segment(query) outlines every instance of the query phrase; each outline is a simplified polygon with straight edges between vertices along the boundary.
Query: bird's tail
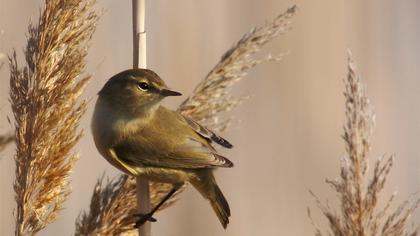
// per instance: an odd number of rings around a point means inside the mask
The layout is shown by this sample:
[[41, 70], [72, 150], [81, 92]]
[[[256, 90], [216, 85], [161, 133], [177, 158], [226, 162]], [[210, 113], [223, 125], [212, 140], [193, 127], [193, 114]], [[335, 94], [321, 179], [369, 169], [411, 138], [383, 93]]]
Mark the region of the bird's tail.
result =
[[199, 178], [191, 182], [194, 186], [205, 198], [209, 200], [212, 207], [223, 227], [226, 228], [229, 222], [229, 217], [231, 216], [229, 204], [228, 203], [220, 189], [217, 185], [211, 169], [205, 169], [196, 172]]
[[229, 222], [229, 217], [231, 216], [230, 209], [229, 205], [223, 194], [218, 186], [215, 184], [213, 190], [214, 188], [214, 192], [209, 198], [209, 200], [213, 209], [217, 215], [218, 218], [225, 230]]

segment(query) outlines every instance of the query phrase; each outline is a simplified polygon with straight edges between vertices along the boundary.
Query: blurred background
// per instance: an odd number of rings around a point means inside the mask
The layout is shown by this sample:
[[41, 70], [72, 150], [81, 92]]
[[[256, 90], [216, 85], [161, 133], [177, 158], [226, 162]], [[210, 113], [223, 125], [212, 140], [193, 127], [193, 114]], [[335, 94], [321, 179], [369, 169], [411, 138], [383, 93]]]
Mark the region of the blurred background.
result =
[[[293, 18], [293, 30], [271, 42], [260, 55], [290, 52], [281, 62], [264, 64], [252, 70], [247, 77], [234, 88], [234, 94], [254, 96], [229, 115], [242, 121], [222, 134], [236, 146], [233, 150], [221, 152], [235, 163], [235, 168], [217, 170], [216, 177], [231, 206], [232, 213], [231, 222], [226, 232], [220, 225], [209, 204], [193, 189], [186, 191], [176, 205], [158, 214], [158, 222], [152, 225], [154, 235], [224, 235], [228, 236], [241, 235], [312, 235], [314, 230], [307, 215], [307, 207], [311, 208], [313, 216], [322, 229], [326, 224], [307, 190], [312, 190], [323, 200], [328, 198], [332, 207], [336, 202], [334, 193], [325, 183], [325, 179], [339, 177], [339, 158], [345, 153], [341, 136], [344, 117], [343, 79], [346, 74], [346, 49], [350, 48], [375, 109], [377, 123], [373, 139], [372, 158], [395, 153], [396, 157], [383, 197], [398, 191], [397, 200], [401, 201], [420, 189], [420, 108], [420, 30], [419, 26], [420, 4], [417, 0], [396, 1], [392, 0], [300, 0], [296, 2], [287, 0], [267, 0], [263, 1], [245, 0], [181, 0], [177, 1], [155, 0], [147, 2], [148, 67], [154, 70], [173, 88], [187, 95], [218, 61], [221, 55], [248, 30], [269, 21], [295, 3], [299, 5], [298, 14]], [[87, 131], [76, 150], [81, 156], [72, 175], [72, 193], [59, 219], [39, 235], [70, 235], [74, 230], [74, 222], [80, 211], [87, 209], [95, 181], [104, 173], [111, 178], [119, 173], [96, 152], [90, 132], [90, 121], [96, 94], [110, 76], [132, 66], [131, 27], [131, 1], [100, 0], [97, 8], [105, 10], [93, 39], [86, 72], [94, 75], [84, 96], [92, 101], [80, 127]], [[36, 20], [42, 1], [0, 0], [0, 53], [11, 54], [14, 47], [22, 61], [28, 22]], [[14, 178], [13, 146], [9, 146], [0, 156], [0, 235], [13, 235], [14, 229], [13, 211], [15, 206], [12, 185]], [[0, 72], [0, 134], [12, 129], [7, 120], [11, 115], [8, 99], [8, 69], [6, 65]], [[175, 108], [185, 97], [167, 100], [167, 105]], [[420, 214], [415, 214], [412, 220], [420, 222]], [[0, 62], [8, 62], [3, 56]]]

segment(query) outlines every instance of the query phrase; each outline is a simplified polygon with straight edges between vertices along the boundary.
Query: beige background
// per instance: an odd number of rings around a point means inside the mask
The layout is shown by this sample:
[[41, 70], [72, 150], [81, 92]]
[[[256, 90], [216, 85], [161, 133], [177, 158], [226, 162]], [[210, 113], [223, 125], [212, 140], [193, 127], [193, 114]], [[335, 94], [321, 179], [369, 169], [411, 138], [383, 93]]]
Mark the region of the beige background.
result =
[[[419, 190], [420, 168], [420, 78], [420, 30], [419, 25], [420, 5], [417, 0], [299, 0], [300, 9], [294, 20], [293, 31], [272, 42], [264, 52], [291, 52], [282, 62], [261, 65], [236, 87], [235, 94], [254, 94], [254, 97], [232, 113], [243, 122], [223, 134], [236, 145], [234, 150], [222, 152], [235, 162], [235, 168], [219, 170], [216, 176], [232, 208], [231, 224], [224, 232], [208, 204], [196, 191], [188, 190], [176, 206], [157, 215], [159, 221], [153, 224], [153, 235], [244, 235], [311, 235], [313, 229], [306, 213], [306, 208], [315, 204], [308, 192], [310, 188], [322, 198], [334, 199], [334, 193], [324, 184], [324, 179], [338, 176], [339, 157], [343, 155], [343, 143], [340, 137], [344, 115], [342, 79], [346, 71], [346, 48], [351, 48], [377, 113], [377, 126], [374, 137], [372, 157], [395, 153], [397, 158], [386, 188], [387, 195], [398, 190], [398, 201]], [[164, 78], [170, 86], [188, 94], [218, 60], [221, 54], [253, 26], [261, 24], [285, 10], [294, 1], [284, 0], [211, 0], [152, 0], [147, 4], [148, 64]], [[87, 71], [95, 76], [86, 93], [88, 98], [96, 98], [95, 94], [111, 75], [131, 66], [131, 1], [101, 0], [98, 5], [105, 10], [92, 43]], [[39, 235], [70, 235], [74, 229], [74, 221], [80, 210], [87, 208], [94, 182], [105, 170], [108, 176], [114, 176], [118, 173], [98, 155], [88, 129], [94, 100], [81, 123], [87, 134], [76, 148], [82, 154], [73, 174], [73, 193], [59, 219]], [[15, 47], [20, 55], [25, 42], [25, 32], [30, 18], [35, 19], [41, 1], [0, 0], [0, 53], [11, 53]], [[0, 235], [13, 235], [13, 211], [14, 206], [12, 186], [14, 171], [13, 148], [9, 147], [0, 157]], [[0, 70], [0, 133], [11, 129], [6, 119], [10, 112], [8, 101], [8, 67]], [[183, 98], [166, 101], [174, 108]], [[313, 209], [315, 218], [319, 219], [319, 212]], [[420, 221], [418, 213], [412, 219]]]

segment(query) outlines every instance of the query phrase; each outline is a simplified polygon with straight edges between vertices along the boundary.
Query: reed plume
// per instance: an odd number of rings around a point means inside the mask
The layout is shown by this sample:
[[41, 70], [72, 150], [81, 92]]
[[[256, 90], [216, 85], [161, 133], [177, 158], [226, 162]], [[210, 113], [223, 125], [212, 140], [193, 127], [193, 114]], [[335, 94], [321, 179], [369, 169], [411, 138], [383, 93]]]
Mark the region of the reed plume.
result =
[[[246, 75], [248, 70], [263, 62], [279, 60], [281, 57], [268, 56], [262, 59], [257, 59], [256, 54], [266, 44], [278, 36], [290, 30], [291, 20], [296, 11], [296, 6], [292, 6], [285, 12], [276, 17], [273, 21], [260, 27], [254, 28], [246, 34], [231, 48], [224, 54], [216, 65], [205, 78], [194, 90], [191, 96], [184, 101], [178, 108], [179, 112], [203, 124], [212, 130], [221, 131], [228, 127], [230, 120], [220, 120], [220, 114], [233, 109], [243, 101], [244, 97], [234, 97], [229, 94], [229, 90]], [[132, 216], [136, 211], [135, 183], [134, 178], [122, 175], [116, 179], [103, 184], [100, 179], [96, 185], [90, 204], [90, 211], [81, 213], [76, 222], [76, 235], [104, 235], [114, 232], [132, 235], [136, 233], [134, 229], [134, 220]], [[150, 188], [152, 206], [156, 205], [171, 188], [171, 185], [152, 182]], [[160, 210], [170, 206], [175, 202], [177, 198], [171, 198]], [[182, 192], [185, 187], [177, 192]]]
[[[374, 126], [374, 113], [371, 105], [359, 76], [356, 74], [351, 57], [349, 52], [348, 69], [348, 74], [344, 81], [345, 85], [345, 116], [346, 118], [343, 137], [345, 144], [346, 155], [342, 158], [340, 168], [340, 177], [336, 180], [327, 180], [327, 183], [334, 189], [338, 196], [339, 204], [339, 211], [334, 211], [328, 204], [323, 204], [315, 194], [311, 193], [315, 198], [318, 206], [328, 221], [329, 225], [329, 229], [327, 235], [358, 236], [374, 236], [378, 235], [385, 236], [410, 235], [417, 235], [417, 229], [411, 229], [408, 225], [408, 220], [420, 203], [419, 199], [409, 200], [405, 201], [394, 211], [389, 210], [395, 196], [393, 194], [382, 209], [378, 204], [378, 198], [385, 185], [387, 176], [391, 169], [394, 162], [393, 156], [377, 158], [374, 163], [374, 168], [371, 176], [368, 171], [369, 161], [368, 155], [371, 147], [371, 137]], [[315, 235], [319, 236], [324, 235], [318, 227], [316, 227]]]
[[9, 58], [10, 74], [10, 98], [12, 109], [14, 115], [16, 148], [15, 160], [16, 166], [16, 179], [14, 184], [15, 198], [17, 206], [15, 235], [34, 235], [55, 220], [70, 192], [69, 185], [69, 174], [78, 156], [71, 150], [83, 134], [78, 129], [79, 120], [84, 113], [86, 105], [85, 101], [79, 102], [79, 97], [90, 77], [80, 77], [85, 67], [88, 43], [94, 31], [98, 17], [93, 10], [94, 0], [49, 0], [44, 3], [39, 20], [35, 25], [29, 24], [27, 45], [25, 50], [26, 64], [22, 67], [18, 66], [16, 52]]
[[254, 28], [246, 34], [230, 49], [221, 57], [221, 59], [205, 78], [194, 90], [191, 96], [184, 101], [180, 106], [178, 110], [179, 112], [196, 120], [216, 131], [222, 131], [228, 127], [230, 119], [220, 121], [220, 113], [231, 110], [243, 101], [247, 97], [234, 97], [229, 94], [229, 88], [239, 81], [247, 75], [248, 70], [263, 62], [280, 60], [282, 56], [274, 57], [270, 55], [262, 59], [258, 59], [254, 56], [264, 45], [278, 36], [288, 31], [291, 26], [291, 19], [297, 10], [295, 4], [285, 12], [279, 15], [270, 23], [268, 23], [261, 27]]

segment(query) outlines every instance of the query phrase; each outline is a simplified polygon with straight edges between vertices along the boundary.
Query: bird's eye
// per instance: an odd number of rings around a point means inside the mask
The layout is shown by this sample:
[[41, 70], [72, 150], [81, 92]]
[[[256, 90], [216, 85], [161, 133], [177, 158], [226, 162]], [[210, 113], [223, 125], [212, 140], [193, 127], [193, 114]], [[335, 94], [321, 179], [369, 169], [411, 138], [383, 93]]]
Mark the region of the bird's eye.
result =
[[150, 87], [148, 83], [144, 82], [139, 82], [137, 85], [139, 89], [143, 91], [147, 91]]

